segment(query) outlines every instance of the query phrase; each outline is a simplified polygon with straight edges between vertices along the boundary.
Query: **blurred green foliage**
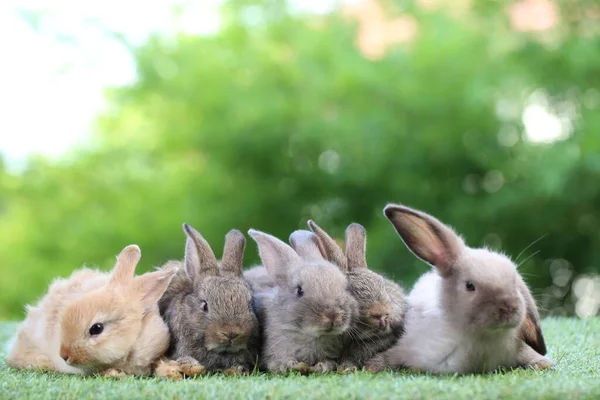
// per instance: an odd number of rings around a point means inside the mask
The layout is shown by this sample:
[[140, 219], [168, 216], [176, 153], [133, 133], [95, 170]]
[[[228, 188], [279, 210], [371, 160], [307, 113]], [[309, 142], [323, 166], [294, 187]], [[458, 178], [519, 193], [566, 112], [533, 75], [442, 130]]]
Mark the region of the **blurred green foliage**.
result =
[[[428, 267], [408, 253], [380, 210], [388, 202], [399, 202], [430, 212], [462, 233], [470, 245], [500, 248], [514, 257], [536, 239], [545, 236], [524, 252], [521, 261], [531, 256], [520, 268], [546, 308], [555, 313], [573, 313], [572, 280], [579, 274], [597, 273], [600, 257], [599, 217], [600, 205], [600, 25], [584, 2], [559, 3], [562, 17], [553, 29], [538, 34], [513, 31], [503, 2], [483, 2], [459, 15], [441, 8], [430, 10], [406, 1], [384, 3], [390, 18], [407, 10], [417, 21], [418, 33], [408, 44], [393, 46], [380, 60], [367, 59], [356, 46], [358, 24], [339, 13], [321, 16], [289, 12], [281, 1], [232, 1], [223, 6], [224, 24], [218, 34], [207, 36], [154, 37], [134, 52], [139, 78], [135, 84], [108, 91], [109, 109], [100, 117], [91, 143], [54, 162], [32, 158], [23, 172], [13, 176], [0, 167], [0, 318], [19, 318], [25, 304], [40, 297], [53, 277], [66, 275], [84, 263], [108, 269], [119, 251], [127, 244], [138, 243], [144, 252], [139, 272], [183, 255], [184, 237], [180, 223], [187, 222], [199, 229], [220, 256], [224, 235], [230, 228], [264, 230], [284, 239], [311, 218], [340, 238], [346, 225], [355, 220], [368, 228], [368, 259], [371, 267], [409, 285]], [[571, 136], [549, 145], [527, 142], [521, 116], [532, 101], [559, 117]], [[247, 243], [246, 264], [259, 261], [254, 243]], [[558, 270], [564, 279], [552, 281]]]

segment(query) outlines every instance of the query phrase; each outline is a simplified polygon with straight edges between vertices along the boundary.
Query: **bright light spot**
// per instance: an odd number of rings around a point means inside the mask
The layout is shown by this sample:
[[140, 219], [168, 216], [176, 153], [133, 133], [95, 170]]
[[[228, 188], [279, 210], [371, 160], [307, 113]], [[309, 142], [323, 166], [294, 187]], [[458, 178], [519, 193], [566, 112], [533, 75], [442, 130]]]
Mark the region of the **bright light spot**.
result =
[[537, 104], [531, 104], [526, 107], [523, 113], [522, 119], [525, 126], [525, 131], [528, 141], [535, 143], [551, 143], [560, 140], [564, 140], [569, 136], [569, 132], [564, 130], [559, 118], [551, 113], [542, 106]]
[[[180, 32], [199, 34], [215, 32], [220, 24], [218, 10], [221, 0], [204, 0], [200, 3], [181, 0], [163, 0], [148, 2], [137, 0], [123, 1], [85, 2], [70, 0], [49, 3], [39, 0], [5, 0], [0, 3], [0, 47], [3, 51], [0, 66], [0, 152], [10, 170], [17, 171], [23, 167], [27, 156], [35, 152], [56, 158], [89, 137], [95, 118], [105, 105], [104, 91], [106, 87], [129, 84], [136, 79], [135, 64], [128, 49], [110, 35], [114, 32], [122, 34], [129, 43], [139, 46], [152, 32], [170, 36]], [[21, 10], [44, 13], [38, 31], [29, 25], [21, 16]], [[166, 78], [177, 73], [176, 66], [159, 61], [156, 69]], [[179, 14], [170, 12], [177, 6], [183, 11]]]
[[573, 284], [573, 293], [576, 298], [575, 311], [579, 317], [584, 318], [595, 316], [600, 309], [600, 275], [583, 275], [578, 277]]

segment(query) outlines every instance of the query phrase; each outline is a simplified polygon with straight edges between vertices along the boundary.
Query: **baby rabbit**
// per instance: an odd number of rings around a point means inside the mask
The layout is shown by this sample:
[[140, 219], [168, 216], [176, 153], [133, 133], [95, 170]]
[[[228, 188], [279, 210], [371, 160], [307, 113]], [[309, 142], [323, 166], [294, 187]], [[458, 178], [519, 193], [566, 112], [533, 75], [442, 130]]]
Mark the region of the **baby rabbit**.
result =
[[[257, 243], [264, 267], [257, 267], [247, 272], [246, 276], [264, 281], [265, 272], [272, 277], [274, 289], [257, 294], [257, 305], [265, 326], [264, 333], [263, 362], [268, 370], [278, 372], [293, 370], [303, 373], [310, 372], [326, 372], [334, 370], [341, 355], [344, 336], [357, 312], [357, 303], [347, 289], [348, 285], [346, 277], [338, 267], [323, 259], [319, 249], [316, 237], [309, 231], [295, 231], [290, 238], [296, 251], [275, 237], [256, 230], [250, 230], [249, 234]], [[268, 289], [269, 285], [261, 285]]]
[[76, 374], [101, 372], [106, 376], [141, 375], [151, 375], [153, 363], [166, 352], [169, 344], [169, 331], [159, 314], [157, 303], [178, 269], [171, 268], [134, 277], [134, 270], [141, 256], [140, 250], [135, 244], [125, 248], [119, 255], [112, 274], [84, 268], [76, 271], [67, 279], [58, 279], [53, 282], [46, 296], [35, 306], [29, 306], [26, 318], [19, 327], [14, 344], [8, 355], [7, 365], [17, 368], [27, 368]]
[[354, 223], [348, 226], [345, 235], [345, 254], [335, 241], [313, 221], [308, 221], [309, 228], [318, 238], [321, 250], [327, 260], [337, 265], [346, 273], [350, 292], [358, 302], [358, 312], [345, 336], [344, 350], [341, 359], [339, 371], [356, 369], [364, 366], [365, 362], [378, 353], [389, 348], [395, 344], [404, 331], [404, 317], [408, 307], [403, 289], [395, 283], [368, 269], [366, 258], [366, 231], [361, 225]]
[[435, 268], [435, 272], [426, 273], [416, 283], [408, 298], [410, 305], [406, 318], [404, 335], [395, 346], [369, 362], [371, 369], [379, 369], [385, 366], [402, 367], [436, 373], [476, 373], [521, 366], [536, 368], [550, 368], [553, 362], [544, 356], [546, 349], [536, 305], [515, 264], [507, 256], [484, 249], [469, 248], [453, 230], [428, 214], [400, 205], [385, 206], [384, 214], [392, 223], [407, 247], [418, 257]]
[[188, 224], [182, 225], [187, 236], [184, 262], [168, 262], [166, 268], [173, 264], [183, 264], [183, 268], [174, 278], [159, 303], [160, 311], [172, 332], [171, 343], [168, 353], [169, 357], [177, 361], [162, 365], [157, 375], [178, 378], [178, 372], [188, 376], [199, 375], [214, 371], [221, 371], [233, 375], [249, 373], [256, 364], [260, 348], [260, 332], [257, 318], [254, 311], [252, 291], [249, 285], [242, 277], [243, 259], [245, 239], [241, 232], [232, 229], [226, 236], [222, 261], [218, 262], [210, 246], [200, 234]]

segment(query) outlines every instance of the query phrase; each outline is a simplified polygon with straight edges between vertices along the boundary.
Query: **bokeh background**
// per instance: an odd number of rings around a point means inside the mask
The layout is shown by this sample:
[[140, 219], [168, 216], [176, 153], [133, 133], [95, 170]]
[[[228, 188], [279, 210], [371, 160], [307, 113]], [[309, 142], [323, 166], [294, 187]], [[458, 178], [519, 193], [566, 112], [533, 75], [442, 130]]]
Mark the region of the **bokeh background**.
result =
[[[600, 4], [596, 1], [521, 0], [517, 1], [431, 0], [370, 0], [158, 1], [52, 2], [7, 0], [0, 5], [0, 42], [3, 52], [0, 72], [0, 319], [21, 319], [25, 304], [40, 297], [53, 277], [64, 276], [84, 264], [110, 269], [118, 252], [128, 243], [140, 244], [143, 254], [139, 272], [183, 255], [184, 237], [180, 224], [187, 221], [203, 233], [219, 256], [227, 230], [257, 228], [285, 239], [312, 218], [339, 239], [348, 223], [358, 221], [368, 229], [368, 264], [408, 286], [428, 267], [408, 253], [381, 211], [386, 202], [400, 202], [430, 212], [462, 233], [470, 245], [501, 249], [517, 260], [545, 314], [587, 317], [598, 314], [600, 302]], [[246, 253], [247, 266], [258, 261], [256, 246], [249, 240]]]

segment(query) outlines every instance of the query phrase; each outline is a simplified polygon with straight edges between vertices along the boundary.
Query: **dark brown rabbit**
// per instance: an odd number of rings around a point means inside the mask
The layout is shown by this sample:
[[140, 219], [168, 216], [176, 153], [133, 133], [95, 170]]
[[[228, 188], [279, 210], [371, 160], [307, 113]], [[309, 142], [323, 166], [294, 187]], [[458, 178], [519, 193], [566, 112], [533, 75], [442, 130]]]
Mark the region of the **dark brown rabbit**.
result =
[[[241, 232], [234, 230], [227, 233], [222, 261], [218, 262], [210, 246], [198, 232], [188, 225], [184, 224], [187, 239], [183, 267], [174, 278], [159, 303], [160, 312], [170, 328], [172, 337], [168, 355], [176, 363], [170, 362], [172, 369], [164, 375], [176, 375], [178, 369], [185, 375], [193, 376], [213, 371], [223, 371], [229, 374], [248, 373], [253, 369], [258, 358], [260, 346], [260, 332], [257, 318], [254, 312], [252, 290], [242, 276], [242, 268], [245, 239]], [[171, 261], [166, 267], [182, 263]]]
[[361, 225], [354, 223], [348, 226], [345, 235], [345, 254], [332, 237], [312, 221], [308, 221], [308, 225], [319, 241], [320, 248], [326, 259], [337, 265], [346, 273], [350, 291], [358, 303], [358, 313], [345, 336], [345, 342], [339, 369], [343, 370], [363, 367], [368, 360], [378, 353], [387, 349], [395, 344], [404, 331], [404, 317], [408, 308], [403, 289], [399, 285], [368, 268], [366, 258], [366, 231]]

